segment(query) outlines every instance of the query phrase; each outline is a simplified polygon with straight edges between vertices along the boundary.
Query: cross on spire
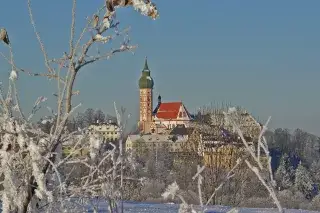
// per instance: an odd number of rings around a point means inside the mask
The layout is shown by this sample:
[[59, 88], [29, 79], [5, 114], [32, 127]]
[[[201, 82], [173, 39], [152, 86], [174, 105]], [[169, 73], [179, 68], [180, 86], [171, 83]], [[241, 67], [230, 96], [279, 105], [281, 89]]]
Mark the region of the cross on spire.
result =
[[148, 64], [147, 61], [147, 57], [146, 55], [145, 60], [144, 70], [149, 70]]

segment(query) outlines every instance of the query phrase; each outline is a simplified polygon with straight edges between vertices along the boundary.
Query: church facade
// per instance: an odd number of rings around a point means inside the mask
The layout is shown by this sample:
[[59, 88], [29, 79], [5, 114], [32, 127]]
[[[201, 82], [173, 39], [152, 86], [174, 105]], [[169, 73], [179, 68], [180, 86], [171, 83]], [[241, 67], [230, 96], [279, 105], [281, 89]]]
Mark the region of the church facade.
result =
[[161, 133], [174, 128], [178, 125], [183, 125], [188, 128], [192, 119], [190, 114], [185, 106], [182, 101], [174, 102], [162, 102], [160, 94], [158, 97], [158, 101], [157, 106], [153, 109], [153, 93], [154, 81], [151, 76], [151, 72], [148, 65], [147, 59], [146, 57], [145, 62], [139, 82], [140, 102], [139, 100], [140, 115], [138, 124], [140, 132], [145, 134], [152, 133]]

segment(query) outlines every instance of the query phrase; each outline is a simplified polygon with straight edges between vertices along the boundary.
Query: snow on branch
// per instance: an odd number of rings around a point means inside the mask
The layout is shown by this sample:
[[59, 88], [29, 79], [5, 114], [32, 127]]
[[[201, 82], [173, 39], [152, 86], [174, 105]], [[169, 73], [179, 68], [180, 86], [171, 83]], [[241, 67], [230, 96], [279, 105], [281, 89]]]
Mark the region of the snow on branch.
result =
[[[267, 129], [267, 126], [271, 118], [269, 118], [266, 123], [261, 130], [257, 143], [258, 153], [254, 153], [253, 149], [250, 147], [245, 139], [237, 121], [239, 117], [238, 110], [233, 107], [228, 109], [228, 112], [223, 112], [226, 118], [232, 125], [240, 137], [245, 147], [247, 152], [252, 156], [253, 161], [257, 166], [252, 165], [252, 163], [247, 159], [244, 160], [250, 170], [254, 172], [254, 173], [262, 184], [268, 191], [271, 198], [272, 198], [280, 213], [283, 213], [284, 211], [279, 201], [275, 192], [275, 184], [271, 168], [271, 157], [269, 154], [267, 143], [265, 138], [263, 135]], [[266, 164], [261, 162], [260, 149], [261, 148], [264, 150], [265, 156], [268, 160], [267, 166]], [[264, 175], [269, 172], [269, 176]]]
[[106, 6], [111, 13], [115, 11], [115, 8], [120, 7], [133, 6], [133, 8], [145, 16], [148, 16], [155, 20], [159, 16], [158, 11], [156, 5], [149, 0], [125, 0], [127, 1], [121, 0], [106, 0]]
[[[12, 44], [9, 38], [10, 34], [4, 27], [0, 29], [0, 44], [8, 48], [9, 56], [1, 52], [0, 54], [11, 67], [8, 90], [6, 96], [0, 86], [0, 159], [1, 167], [0, 174], [3, 178], [1, 185], [2, 206], [4, 213], [15, 212], [77, 212], [78, 208], [71, 208], [71, 198], [82, 196], [90, 199], [95, 196], [103, 197], [107, 200], [122, 200], [123, 181], [144, 181], [140, 179], [124, 176], [123, 169], [131, 169], [131, 161], [123, 156], [123, 132], [126, 128], [127, 120], [124, 116], [124, 108], [119, 112], [115, 104], [116, 114], [121, 136], [118, 144], [106, 143], [106, 141], [94, 134], [89, 135], [85, 130], [68, 132], [67, 123], [71, 115], [80, 105], [72, 104], [72, 97], [80, 92], [73, 89], [77, 73], [85, 66], [100, 60], [108, 59], [117, 53], [126, 52], [133, 52], [138, 45], [130, 45], [129, 29], [119, 29], [120, 22], [116, 19], [116, 12], [117, 8], [129, 6], [146, 16], [156, 19], [159, 15], [155, 4], [150, 1], [134, 0], [125, 1], [119, 0], [107, 0], [87, 22], [79, 36], [75, 34], [77, 0], [72, 0], [69, 48], [68, 52], [61, 51], [61, 57], [55, 58], [50, 57], [38, 30], [32, 8], [31, 0], [27, 0], [27, 4], [30, 22], [44, 59], [44, 63], [47, 71], [43, 72], [32, 72], [18, 66], [14, 60]], [[41, 76], [57, 80], [57, 92], [53, 92], [57, 98], [57, 109], [51, 111], [53, 117], [43, 120], [42, 125], [51, 125], [48, 131], [42, 130], [38, 124], [34, 124], [32, 120], [47, 98], [42, 96], [37, 99], [29, 116], [25, 117], [20, 107], [16, 84], [19, 80], [19, 72], [25, 73], [29, 76]], [[120, 36], [125, 37], [119, 46], [103, 53], [92, 50], [95, 43], [104, 47]], [[80, 175], [74, 173], [80, 171]]]

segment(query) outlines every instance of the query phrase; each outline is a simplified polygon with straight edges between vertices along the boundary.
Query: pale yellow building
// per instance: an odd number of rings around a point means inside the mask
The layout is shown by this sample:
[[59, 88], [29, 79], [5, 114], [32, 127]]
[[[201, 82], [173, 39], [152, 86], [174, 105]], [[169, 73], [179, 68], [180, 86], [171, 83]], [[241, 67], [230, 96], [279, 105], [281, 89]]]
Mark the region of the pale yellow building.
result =
[[183, 148], [188, 139], [188, 137], [179, 135], [178, 136], [174, 135], [154, 134], [148, 134], [146, 135], [129, 135], [126, 141], [126, 152], [141, 152], [146, 151], [155, 150], [158, 148], [167, 148], [169, 152], [174, 153], [183, 151]]
[[88, 128], [88, 134], [94, 134], [100, 136], [101, 136], [102, 140], [106, 141], [107, 142], [111, 142], [118, 141], [120, 137], [120, 129], [117, 124], [111, 121], [104, 123], [95, 123], [91, 124]]

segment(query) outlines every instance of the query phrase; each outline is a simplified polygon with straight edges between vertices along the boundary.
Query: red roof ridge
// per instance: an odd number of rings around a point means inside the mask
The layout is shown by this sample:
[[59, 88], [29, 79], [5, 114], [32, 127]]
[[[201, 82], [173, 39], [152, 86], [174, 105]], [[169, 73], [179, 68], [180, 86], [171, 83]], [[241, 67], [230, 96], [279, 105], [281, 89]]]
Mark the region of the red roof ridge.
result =
[[166, 103], [164, 104], [171, 103], [182, 103], [182, 101], [172, 101], [170, 102], [161, 102], [161, 104], [163, 104]]
[[183, 101], [177, 102], [178, 101], [174, 102], [164, 102], [160, 103], [160, 105], [157, 111], [156, 115], [158, 118], [165, 119], [176, 119], [178, 116], [179, 111], [181, 106], [184, 106], [182, 102]]

